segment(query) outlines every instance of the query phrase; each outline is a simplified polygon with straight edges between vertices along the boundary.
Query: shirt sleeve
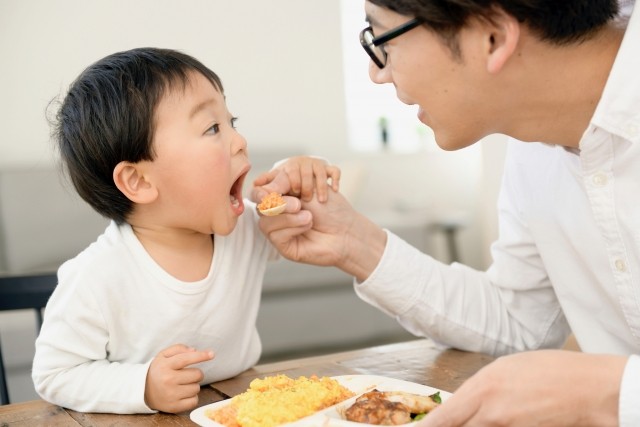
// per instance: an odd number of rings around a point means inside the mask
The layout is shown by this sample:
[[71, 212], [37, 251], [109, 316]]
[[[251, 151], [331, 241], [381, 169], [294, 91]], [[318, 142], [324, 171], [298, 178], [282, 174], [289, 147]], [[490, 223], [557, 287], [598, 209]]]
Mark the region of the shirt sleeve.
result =
[[619, 403], [619, 423], [620, 427], [630, 427], [640, 425], [640, 355], [631, 355], [628, 360], [624, 372], [621, 385]]
[[125, 414], [134, 413], [151, 413], [155, 412], [146, 405], [144, 399], [146, 377], [150, 362], [137, 364], [108, 361], [107, 348], [109, 337], [105, 321], [101, 313], [100, 306], [86, 286], [77, 285], [83, 280], [75, 277], [64, 283], [60, 283], [54, 292], [45, 311], [45, 321], [36, 342], [36, 351], [33, 363], [32, 376], [36, 390], [43, 399], [63, 407], [83, 412], [100, 412]]
[[[517, 184], [509, 183], [509, 177], [504, 177], [499, 199], [499, 219], [500, 239], [492, 246], [493, 264], [485, 273], [460, 264], [446, 265], [421, 252], [388, 231], [387, 245], [378, 266], [366, 281], [354, 284], [356, 291], [361, 298], [397, 319], [401, 325], [415, 335], [427, 336], [439, 342], [456, 348], [498, 355], [525, 350], [560, 347], [569, 333], [569, 328], [538, 252], [533, 238], [519, 212]], [[518, 165], [509, 166], [507, 157], [506, 173]]]

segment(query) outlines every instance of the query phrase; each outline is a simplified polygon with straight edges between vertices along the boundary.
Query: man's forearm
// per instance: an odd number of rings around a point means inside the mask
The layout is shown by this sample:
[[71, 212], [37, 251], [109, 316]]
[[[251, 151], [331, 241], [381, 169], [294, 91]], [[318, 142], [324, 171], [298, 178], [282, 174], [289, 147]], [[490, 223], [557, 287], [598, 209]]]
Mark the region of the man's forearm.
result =
[[346, 241], [345, 256], [339, 260], [337, 267], [356, 278], [360, 282], [366, 280], [375, 269], [379, 263], [385, 249], [387, 240], [387, 236], [384, 230], [379, 226], [371, 221], [363, 215], [358, 214], [347, 232]]

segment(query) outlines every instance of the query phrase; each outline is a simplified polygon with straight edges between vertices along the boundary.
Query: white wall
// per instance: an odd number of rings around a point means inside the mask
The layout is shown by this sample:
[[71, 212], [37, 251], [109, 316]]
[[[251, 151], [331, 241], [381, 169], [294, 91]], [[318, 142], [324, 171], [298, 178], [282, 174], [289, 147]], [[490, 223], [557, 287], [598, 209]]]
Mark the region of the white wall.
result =
[[135, 47], [148, 46], [175, 48], [195, 56], [221, 76], [231, 111], [240, 118], [239, 127], [249, 142], [249, 148], [286, 147], [332, 156], [345, 150], [346, 134], [343, 94], [339, 1], [305, 2], [294, 0], [259, 1], [255, 0], [0, 0], [0, 121], [2, 132], [0, 143], [0, 167], [51, 163], [52, 158], [49, 140], [49, 130], [44, 117], [46, 106], [53, 97], [63, 93], [73, 79], [89, 64], [110, 53]]
[[[48, 174], [54, 162], [45, 111], [50, 100], [64, 93], [71, 81], [88, 65], [109, 53], [141, 46], [172, 47], [193, 55], [221, 75], [231, 111], [240, 118], [239, 129], [247, 137], [255, 166], [267, 167], [274, 159], [292, 153], [315, 153], [336, 161], [343, 167], [343, 187], [357, 207], [384, 225], [396, 225], [399, 234], [445, 260], [437, 235], [416, 235], [414, 230], [427, 220], [461, 220], [465, 225], [458, 237], [462, 261], [480, 269], [489, 263], [487, 248], [495, 233], [495, 200], [501, 169], [503, 137], [491, 137], [478, 146], [450, 154], [430, 146], [411, 152], [372, 152], [354, 154], [352, 150], [359, 141], [349, 143], [345, 107], [340, 0], [309, 2], [297, 0], [0, 0], [0, 170], [17, 170], [10, 176]], [[18, 179], [22, 188], [6, 179], [0, 185], [10, 186], [0, 193], [0, 216], [22, 220], [40, 215], [51, 217], [64, 207], [65, 194], [39, 198], [23, 188], [27, 184], [43, 189], [27, 179]], [[22, 229], [0, 230], [0, 240], [24, 230], [33, 230], [31, 241], [23, 236], [12, 241], [23, 242], [31, 268], [40, 267], [32, 258], [38, 257], [47, 264], [60, 253], [42, 254], [53, 244], [59, 251], [61, 238], [54, 236], [43, 246], [42, 235], [55, 230], [39, 220], [46, 230], [24, 223]], [[3, 342], [13, 340], [33, 351], [33, 328], [29, 312], [26, 319], [0, 315]], [[24, 364], [19, 381], [29, 385], [27, 352], [10, 346], [13, 358]], [[17, 251], [3, 254], [0, 241], [0, 271], [4, 263], [19, 269], [25, 260]], [[78, 231], [64, 243], [81, 247], [93, 238]], [[372, 102], [367, 92], [349, 96], [350, 107]], [[366, 66], [348, 65], [357, 68], [354, 78], [368, 79]], [[101, 228], [98, 219], [87, 217], [97, 229]], [[32, 389], [23, 398], [33, 398]], [[352, 55], [365, 54], [357, 49]], [[374, 91], [393, 89], [376, 87]]]
[[[364, 128], [370, 125], [367, 118], [346, 114], [359, 109], [358, 105], [386, 103], [401, 104], [396, 99], [380, 98], [378, 88], [368, 83], [372, 95], [362, 91], [345, 95], [345, 81], [368, 80], [365, 54], [357, 49], [344, 56], [343, 44], [350, 37], [357, 38], [357, 29], [364, 25], [350, 0], [327, 0], [322, 2], [237, 0], [92, 0], [0, 0], [0, 110], [0, 169], [27, 169], [51, 166], [55, 159], [45, 113], [50, 100], [63, 94], [70, 83], [87, 65], [110, 53], [139, 46], [156, 46], [180, 49], [200, 59], [222, 77], [231, 111], [240, 118], [239, 129], [247, 137], [254, 164], [264, 167], [274, 156], [267, 153], [311, 153], [324, 156], [344, 167], [343, 187], [358, 207], [374, 215], [378, 209], [463, 219], [465, 226], [461, 233], [462, 261], [482, 269], [489, 263], [488, 244], [495, 236], [495, 199], [501, 171], [501, 136], [489, 137], [481, 146], [499, 147], [494, 151], [473, 147], [451, 154], [432, 146], [415, 147], [413, 152], [354, 152], [360, 142], [347, 140], [368, 137], [353, 132], [354, 121], [362, 120]], [[343, 21], [348, 18], [359, 21], [349, 25]]]
[[[186, 0], [178, 2], [173, 0], [0, 0], [0, 94], [0, 124], [3, 131], [0, 141], [0, 169], [31, 168], [51, 165], [54, 159], [45, 112], [50, 99], [63, 94], [70, 83], [87, 65], [110, 53], [139, 46], [156, 46], [180, 49], [200, 59], [222, 77], [231, 111], [240, 118], [239, 129], [247, 137], [254, 164], [265, 164], [255, 157], [272, 149], [282, 153], [315, 153], [334, 160], [345, 167], [344, 187], [365, 210], [388, 202], [384, 208], [415, 211], [436, 210], [441, 217], [465, 211], [468, 219], [462, 233], [463, 261], [482, 268], [487, 257], [481, 231], [483, 219], [477, 209], [481, 203], [482, 151], [472, 148], [456, 153], [445, 153], [431, 146], [412, 153], [353, 153], [347, 130], [344, 85], [342, 32], [353, 32], [365, 24], [363, 19], [350, 26], [341, 21], [344, 3], [334, 0], [313, 3], [294, 0]], [[372, 93], [349, 94], [349, 105], [386, 102], [400, 104], [396, 99], [380, 100], [378, 87], [371, 87]], [[366, 55], [358, 50], [349, 54], [365, 61], [353, 62], [352, 68], [359, 68], [348, 78], [367, 80]]]

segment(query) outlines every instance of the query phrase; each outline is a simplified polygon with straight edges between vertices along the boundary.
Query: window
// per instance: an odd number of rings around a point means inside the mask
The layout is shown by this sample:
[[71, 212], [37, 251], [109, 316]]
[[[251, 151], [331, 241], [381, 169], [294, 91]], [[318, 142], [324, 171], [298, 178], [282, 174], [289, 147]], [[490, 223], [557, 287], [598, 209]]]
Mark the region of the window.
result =
[[437, 149], [432, 130], [417, 119], [417, 106], [408, 106], [398, 101], [393, 85], [379, 85], [372, 82], [368, 75], [369, 58], [363, 50], [359, 41], [359, 33], [365, 25], [363, 3], [350, 0], [341, 0], [341, 6], [345, 95], [349, 146], [353, 151], [368, 152], [387, 150], [395, 152], [413, 152]]

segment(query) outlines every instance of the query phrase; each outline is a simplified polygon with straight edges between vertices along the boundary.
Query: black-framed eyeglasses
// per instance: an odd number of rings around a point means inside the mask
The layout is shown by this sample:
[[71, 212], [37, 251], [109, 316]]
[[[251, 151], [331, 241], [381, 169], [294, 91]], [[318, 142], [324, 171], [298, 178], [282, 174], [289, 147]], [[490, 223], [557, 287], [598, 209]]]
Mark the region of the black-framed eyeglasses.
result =
[[387, 55], [383, 45], [389, 41], [399, 36], [420, 25], [422, 21], [418, 17], [411, 20], [376, 37], [373, 34], [371, 26], [368, 27], [362, 30], [360, 34], [360, 42], [365, 51], [371, 58], [374, 63], [381, 69], [385, 67], [387, 60]]

